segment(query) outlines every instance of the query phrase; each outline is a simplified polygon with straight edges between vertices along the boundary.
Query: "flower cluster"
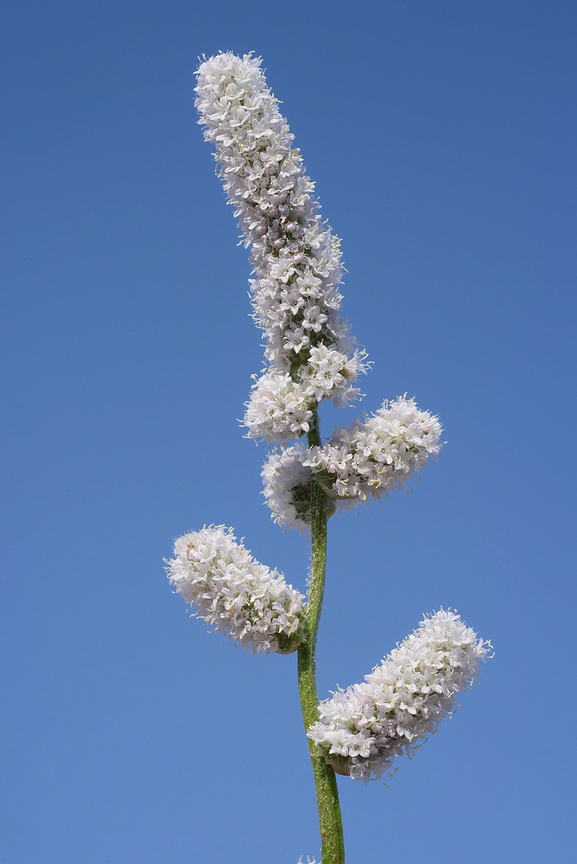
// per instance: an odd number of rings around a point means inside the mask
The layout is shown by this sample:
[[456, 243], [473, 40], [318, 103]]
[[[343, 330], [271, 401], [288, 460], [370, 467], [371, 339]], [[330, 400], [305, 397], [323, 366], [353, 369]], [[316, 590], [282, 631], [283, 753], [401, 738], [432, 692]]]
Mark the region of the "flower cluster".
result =
[[187, 534], [175, 540], [174, 551], [176, 557], [166, 562], [169, 581], [186, 602], [196, 607], [196, 615], [255, 653], [260, 652], [290, 653], [298, 648], [302, 638], [303, 596], [285, 581], [283, 575], [256, 561], [245, 547], [237, 542], [231, 529], [220, 526], [211, 526], [200, 531]]
[[[269, 365], [264, 381], [257, 383], [248, 406], [246, 421], [250, 437], [262, 437], [269, 441], [282, 441], [306, 432], [303, 419], [315, 404], [326, 397], [341, 405], [355, 397], [359, 391], [351, 386], [360, 372], [366, 371], [365, 352], [355, 349], [348, 323], [339, 315], [342, 297], [338, 289], [343, 273], [339, 243], [319, 214], [319, 206], [313, 195], [314, 185], [306, 175], [300, 152], [293, 147], [293, 137], [264, 78], [260, 59], [248, 54], [241, 58], [229, 52], [213, 56], [199, 66], [196, 103], [205, 131], [205, 138], [215, 145], [219, 172], [242, 229], [246, 245], [250, 245], [255, 278], [250, 280], [255, 320], [265, 335], [265, 356]], [[286, 374], [296, 384], [290, 397], [290, 412], [296, 420], [279, 425], [268, 401], [259, 397], [259, 390], [287, 393]], [[271, 375], [281, 379], [271, 387]]]
[[443, 445], [441, 441], [442, 428], [438, 418], [418, 409], [414, 401], [405, 397], [399, 397], [391, 403], [385, 402], [375, 414], [362, 421], [356, 420], [350, 428], [339, 429], [326, 445], [308, 449], [300, 442], [280, 452], [272, 452], [263, 469], [264, 495], [272, 512], [272, 518], [283, 527], [295, 528], [302, 533], [308, 529], [309, 482], [313, 473], [319, 479], [330, 500], [329, 513], [354, 506], [370, 498], [377, 499], [395, 488], [400, 488], [423, 468], [431, 457], [436, 459]]
[[436, 459], [443, 445], [440, 439], [442, 428], [438, 418], [425, 411], [419, 410], [414, 400], [402, 396], [389, 404], [386, 400], [378, 411], [367, 419], [355, 421], [351, 427], [338, 430], [324, 447], [313, 447], [304, 463], [320, 474], [326, 493], [350, 507], [370, 498], [378, 499], [395, 488], [400, 488], [426, 465], [430, 457]]
[[308, 735], [318, 746], [328, 762], [338, 772], [366, 782], [373, 778], [379, 778], [389, 769], [394, 758], [404, 752], [410, 755], [419, 740], [435, 730], [440, 720], [455, 708], [455, 696], [477, 679], [479, 661], [486, 659], [491, 648], [490, 643], [479, 639], [474, 631], [466, 626], [454, 612], [441, 610], [422, 620], [417, 629], [391, 652], [361, 683], [338, 692], [319, 706], [320, 720], [309, 728]]
[[264, 484], [263, 494], [271, 511], [271, 516], [276, 523], [289, 529], [296, 529], [301, 533], [305, 533], [309, 530], [310, 520], [310, 481], [312, 474], [312, 469], [304, 464], [309, 452], [301, 442], [279, 452], [273, 452], [265, 463], [261, 474]]
[[271, 372], [262, 376], [254, 384], [245, 415], [244, 424], [249, 430], [249, 437], [259, 437], [271, 442], [284, 442], [308, 432], [313, 415], [305, 388], [293, 380], [288, 373]]

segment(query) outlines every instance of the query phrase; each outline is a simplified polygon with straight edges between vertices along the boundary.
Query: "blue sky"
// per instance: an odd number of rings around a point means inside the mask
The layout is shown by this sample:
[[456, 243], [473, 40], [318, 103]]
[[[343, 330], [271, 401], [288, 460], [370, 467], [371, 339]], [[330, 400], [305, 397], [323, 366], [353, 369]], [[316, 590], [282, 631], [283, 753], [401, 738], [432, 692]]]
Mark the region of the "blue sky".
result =
[[[4, 192], [2, 198], [2, 619], [0, 740], [3, 751], [1, 864], [288, 864], [319, 853], [313, 785], [298, 707], [295, 656], [251, 657], [194, 621], [168, 586], [161, 566], [175, 536], [211, 523], [231, 524], [256, 556], [303, 589], [309, 557], [305, 539], [273, 526], [259, 491], [264, 450], [243, 438], [238, 424], [253, 374], [261, 368], [260, 336], [248, 316], [248, 262], [192, 108], [193, 73], [199, 56], [223, 50], [260, 53], [333, 229], [342, 239], [346, 264], [345, 311], [375, 366], [364, 383], [366, 411], [405, 391], [442, 418], [448, 445], [409, 496], [402, 494], [331, 520], [328, 581], [318, 654], [319, 694], [358, 681], [418, 623], [423, 612], [453, 606], [497, 651], [461, 708], [386, 785], [340, 781], [348, 863], [414, 861], [508, 864], [575, 861], [573, 721], [575, 570], [574, 363], [576, 183], [577, 11], [573, 2], [466, 0], [296, 1], [290, 4], [181, 2], [4, 2], [1, 15]], [[338, 418], [324, 411], [325, 434]]]

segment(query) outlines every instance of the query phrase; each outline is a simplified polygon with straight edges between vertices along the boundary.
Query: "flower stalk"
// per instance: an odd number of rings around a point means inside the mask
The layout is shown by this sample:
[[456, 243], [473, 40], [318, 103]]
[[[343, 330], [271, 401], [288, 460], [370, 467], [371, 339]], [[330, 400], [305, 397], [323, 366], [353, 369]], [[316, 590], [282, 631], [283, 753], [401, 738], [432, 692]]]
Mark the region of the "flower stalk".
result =
[[[323, 600], [326, 568], [328, 499], [319, 482], [313, 475], [310, 481], [310, 507], [312, 560], [308, 599], [304, 622], [304, 639], [298, 650], [298, 681], [300, 701], [304, 724], [306, 731], [319, 720], [316, 680], [316, 642]], [[316, 744], [309, 739], [309, 749], [315, 782], [322, 848], [322, 864], [344, 864], [345, 858], [342, 822], [335, 772], [322, 756]], [[308, 436], [310, 447], [320, 445], [319, 412], [315, 410], [313, 424]]]

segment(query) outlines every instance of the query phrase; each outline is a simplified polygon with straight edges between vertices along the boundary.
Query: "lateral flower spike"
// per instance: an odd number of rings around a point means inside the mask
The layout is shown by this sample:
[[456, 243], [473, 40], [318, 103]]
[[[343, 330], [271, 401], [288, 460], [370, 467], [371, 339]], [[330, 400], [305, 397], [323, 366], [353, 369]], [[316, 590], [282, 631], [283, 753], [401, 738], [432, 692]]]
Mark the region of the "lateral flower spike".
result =
[[375, 414], [363, 420], [356, 420], [351, 427], [337, 430], [327, 445], [312, 448], [302, 463], [318, 473], [325, 492], [336, 500], [337, 508], [356, 506], [360, 502], [379, 498], [396, 488], [401, 488], [427, 465], [430, 458], [436, 459], [443, 445], [441, 440], [442, 428], [439, 418], [419, 409], [413, 399], [407, 399], [405, 394], [389, 404], [386, 399]]
[[174, 546], [175, 558], [166, 561], [169, 581], [188, 604], [195, 608], [195, 615], [254, 653], [267, 652], [290, 653], [296, 650], [302, 640], [302, 623], [304, 614], [303, 595], [285, 582], [283, 575], [258, 562], [244, 546], [236, 541], [232, 529], [221, 526], [211, 526], [200, 531], [186, 534], [176, 540]]
[[379, 778], [389, 770], [395, 757], [403, 753], [411, 755], [420, 741], [429, 733], [434, 732], [440, 720], [456, 708], [455, 696], [477, 681], [479, 662], [491, 656], [492, 644], [478, 638], [477, 634], [463, 623], [455, 612], [443, 609], [420, 621], [419, 627], [401, 643], [360, 683], [338, 692], [319, 704], [320, 720], [309, 728], [308, 735], [318, 746], [325, 759], [337, 772], [365, 782]]

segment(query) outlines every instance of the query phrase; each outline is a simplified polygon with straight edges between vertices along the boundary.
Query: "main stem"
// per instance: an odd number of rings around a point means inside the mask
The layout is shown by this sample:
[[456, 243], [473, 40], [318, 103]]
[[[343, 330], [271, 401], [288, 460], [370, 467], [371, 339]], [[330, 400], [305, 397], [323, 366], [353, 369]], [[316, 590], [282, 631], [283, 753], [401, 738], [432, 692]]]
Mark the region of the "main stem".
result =
[[[300, 700], [305, 730], [319, 719], [315, 671], [316, 666], [315, 649], [323, 597], [326, 566], [327, 540], [327, 496], [313, 475], [310, 482], [312, 554], [312, 561], [309, 591], [305, 621], [305, 637], [298, 651], [298, 676]], [[308, 739], [309, 749], [315, 781], [322, 846], [322, 864], [344, 864], [345, 859], [342, 823], [335, 772], [325, 761], [312, 741]], [[315, 409], [314, 420], [308, 436], [309, 447], [321, 444], [318, 414]]]

